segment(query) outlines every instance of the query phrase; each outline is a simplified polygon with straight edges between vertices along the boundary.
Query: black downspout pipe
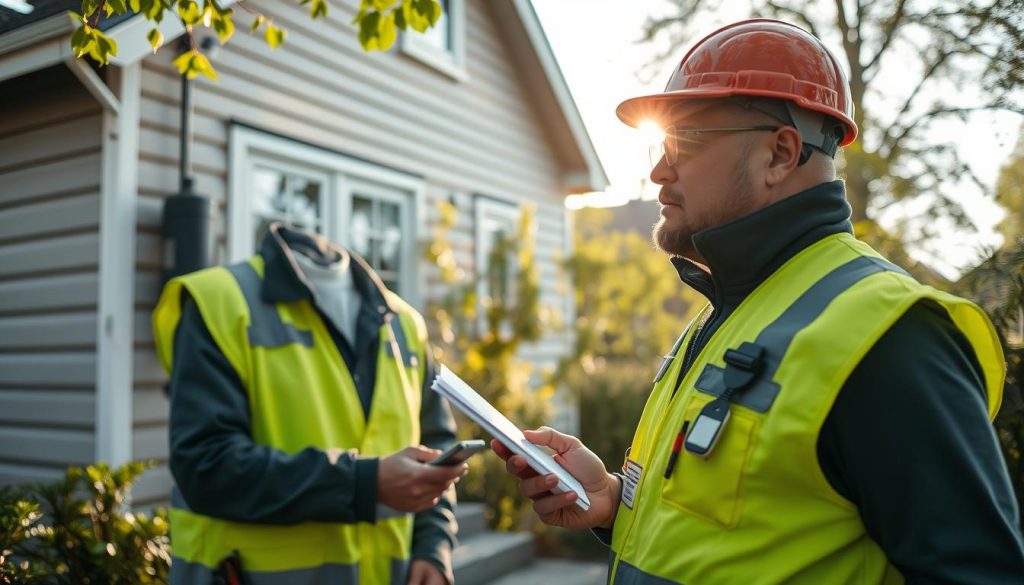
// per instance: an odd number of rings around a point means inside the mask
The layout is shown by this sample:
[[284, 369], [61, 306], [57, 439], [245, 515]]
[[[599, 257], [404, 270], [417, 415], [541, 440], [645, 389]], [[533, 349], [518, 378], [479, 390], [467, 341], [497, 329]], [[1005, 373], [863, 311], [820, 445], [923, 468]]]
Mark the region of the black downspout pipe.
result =
[[[210, 240], [211, 207], [209, 199], [195, 193], [193, 187], [191, 152], [193, 128], [192, 81], [184, 73], [181, 77], [180, 148], [179, 169], [179, 192], [166, 198], [164, 202], [161, 227], [163, 259], [162, 284], [173, 278], [211, 265]], [[191, 50], [186, 38], [184, 51]], [[205, 41], [202, 48], [207, 48]]]

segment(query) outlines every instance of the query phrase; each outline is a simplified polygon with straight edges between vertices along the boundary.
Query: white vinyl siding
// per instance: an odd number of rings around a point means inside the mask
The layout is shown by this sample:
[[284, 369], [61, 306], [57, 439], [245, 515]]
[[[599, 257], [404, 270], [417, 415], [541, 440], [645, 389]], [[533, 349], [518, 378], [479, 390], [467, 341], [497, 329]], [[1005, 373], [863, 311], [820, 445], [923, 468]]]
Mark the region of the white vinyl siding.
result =
[[63, 65], [0, 82], [0, 186], [0, 485], [53, 479], [61, 475], [66, 466], [90, 464], [95, 458], [95, 400], [98, 282], [102, 110]]

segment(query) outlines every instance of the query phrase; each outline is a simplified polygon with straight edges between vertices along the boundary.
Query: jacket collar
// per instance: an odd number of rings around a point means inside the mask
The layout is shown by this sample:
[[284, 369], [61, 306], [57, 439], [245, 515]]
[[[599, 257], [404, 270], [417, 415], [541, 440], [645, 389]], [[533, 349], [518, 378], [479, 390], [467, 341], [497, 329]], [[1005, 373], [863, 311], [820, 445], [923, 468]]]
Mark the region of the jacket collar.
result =
[[301, 253], [316, 261], [328, 264], [339, 260], [347, 254], [351, 259], [349, 266], [355, 287], [364, 302], [376, 306], [380, 315], [396, 312], [387, 299], [386, 288], [378, 276], [362, 257], [328, 240], [319, 234], [290, 228], [279, 222], [271, 223], [261, 245], [259, 255], [264, 259], [264, 277], [261, 288], [261, 298], [268, 302], [292, 302], [300, 300], [313, 300], [312, 287], [301, 271], [295, 258], [295, 253]]
[[698, 232], [692, 237], [695, 247], [707, 263], [708, 271], [688, 259], [675, 256], [672, 261], [682, 281], [699, 291], [716, 305], [720, 303], [738, 303], [787, 261], [800, 251], [824, 237], [842, 232], [852, 233], [851, 209], [846, 200], [844, 183], [838, 180], [821, 184], [781, 200], [769, 206], [728, 223]]

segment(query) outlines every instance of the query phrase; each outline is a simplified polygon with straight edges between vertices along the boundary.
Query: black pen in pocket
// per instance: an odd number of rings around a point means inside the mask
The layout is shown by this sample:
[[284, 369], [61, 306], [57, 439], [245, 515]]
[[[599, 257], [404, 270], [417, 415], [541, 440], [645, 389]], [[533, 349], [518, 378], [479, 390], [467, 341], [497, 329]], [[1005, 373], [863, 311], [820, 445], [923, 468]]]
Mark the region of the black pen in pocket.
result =
[[669, 479], [675, 466], [688, 430], [690, 421], [686, 419], [683, 423], [681, 428], [675, 439], [664, 474], [664, 479]]

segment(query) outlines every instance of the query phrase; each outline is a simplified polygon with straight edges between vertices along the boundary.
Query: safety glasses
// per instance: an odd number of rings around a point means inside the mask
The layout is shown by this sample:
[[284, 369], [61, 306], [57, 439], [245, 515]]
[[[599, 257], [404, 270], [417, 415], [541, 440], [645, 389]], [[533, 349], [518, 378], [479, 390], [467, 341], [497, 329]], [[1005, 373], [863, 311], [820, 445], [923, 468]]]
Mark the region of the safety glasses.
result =
[[664, 140], [659, 143], [652, 145], [650, 152], [651, 164], [656, 166], [663, 156], [669, 165], [674, 165], [684, 158], [695, 155], [700, 149], [706, 145], [712, 135], [740, 132], [763, 131], [769, 131], [774, 132], [782, 126], [764, 125], [746, 127], [706, 128], [677, 128], [673, 126], [669, 126], [664, 129]]

